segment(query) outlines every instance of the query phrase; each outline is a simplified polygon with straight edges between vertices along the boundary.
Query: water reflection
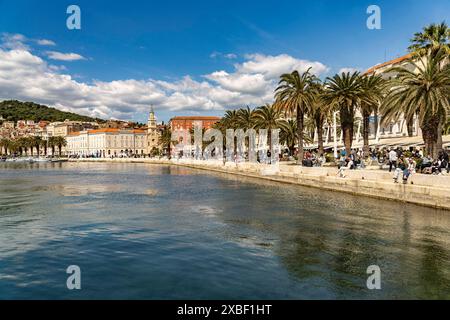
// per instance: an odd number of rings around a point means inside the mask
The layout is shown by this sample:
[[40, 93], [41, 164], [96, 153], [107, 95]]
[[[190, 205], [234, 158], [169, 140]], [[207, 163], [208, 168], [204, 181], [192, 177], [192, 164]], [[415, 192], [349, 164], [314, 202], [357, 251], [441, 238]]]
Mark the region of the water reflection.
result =
[[[236, 298], [450, 298], [450, 217], [449, 212], [277, 183], [177, 167], [136, 164], [66, 163], [59, 167], [52, 164], [26, 165], [0, 164], [0, 298]], [[73, 263], [81, 265], [86, 283], [81, 293], [64, 291], [65, 267]], [[383, 290], [375, 292], [366, 290], [366, 268], [374, 263], [381, 267]]]

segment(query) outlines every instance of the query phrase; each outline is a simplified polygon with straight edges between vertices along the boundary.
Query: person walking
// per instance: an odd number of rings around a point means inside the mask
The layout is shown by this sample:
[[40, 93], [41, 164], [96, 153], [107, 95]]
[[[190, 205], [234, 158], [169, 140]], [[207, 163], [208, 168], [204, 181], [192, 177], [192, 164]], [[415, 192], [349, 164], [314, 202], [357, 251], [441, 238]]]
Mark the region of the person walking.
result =
[[391, 149], [388, 155], [389, 165], [389, 172], [391, 172], [393, 167], [395, 169], [397, 167], [397, 163], [398, 157], [397, 152], [393, 149], [395, 148], [391, 148]]

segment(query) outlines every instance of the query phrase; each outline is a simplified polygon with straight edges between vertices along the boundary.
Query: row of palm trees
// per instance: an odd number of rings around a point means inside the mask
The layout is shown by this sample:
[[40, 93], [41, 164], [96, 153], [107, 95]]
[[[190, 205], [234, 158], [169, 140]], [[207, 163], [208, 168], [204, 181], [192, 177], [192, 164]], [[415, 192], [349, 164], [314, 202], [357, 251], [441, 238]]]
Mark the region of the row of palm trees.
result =
[[52, 151], [52, 155], [55, 155], [55, 149], [58, 148], [59, 153], [60, 157], [62, 153], [62, 148], [67, 145], [66, 139], [62, 136], [58, 136], [50, 137], [46, 140], [41, 137], [37, 136], [32, 136], [28, 137], [21, 137], [17, 139], [10, 139], [4, 138], [0, 140], [0, 154], [10, 154], [29, 155], [34, 156], [35, 149], [37, 156], [41, 155], [41, 150], [46, 157], [49, 147]]
[[279, 84], [275, 91], [275, 103], [252, 110], [248, 107], [240, 110], [227, 111], [218, 126], [232, 129], [243, 128], [280, 128], [283, 141], [292, 152], [295, 145], [299, 145], [298, 160], [301, 165], [304, 152], [303, 147], [305, 140], [311, 140], [304, 122], [313, 124], [317, 132], [319, 153], [323, 153], [323, 125], [328, 122], [334, 112], [338, 112], [341, 131], [347, 155], [351, 152], [354, 133], [354, 126], [357, 110], [362, 115], [364, 148], [365, 156], [369, 151], [369, 119], [372, 114], [381, 115], [383, 124], [404, 117], [411, 128], [414, 117], [418, 117], [427, 153], [435, 157], [442, 148], [442, 132], [448, 129], [450, 109], [450, 87], [449, 40], [450, 30], [446, 24], [430, 25], [413, 37], [410, 49], [412, 53], [410, 63], [415, 68], [395, 67], [385, 72], [397, 75], [392, 79], [384, 79], [381, 75], [369, 74], [362, 74], [358, 72], [337, 74], [322, 81], [312, 74], [310, 69], [302, 73], [296, 71], [281, 75]]

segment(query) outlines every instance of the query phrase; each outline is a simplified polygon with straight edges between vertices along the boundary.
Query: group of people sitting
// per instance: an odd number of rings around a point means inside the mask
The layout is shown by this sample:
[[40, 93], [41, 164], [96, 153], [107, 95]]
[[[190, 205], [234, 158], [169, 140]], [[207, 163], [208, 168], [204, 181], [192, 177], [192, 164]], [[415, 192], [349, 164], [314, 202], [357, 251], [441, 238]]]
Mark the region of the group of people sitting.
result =
[[[393, 180], [397, 184], [401, 175], [404, 183], [407, 183], [409, 177], [413, 174], [417, 172], [424, 174], [434, 174], [438, 175], [450, 173], [449, 154], [445, 151], [440, 151], [437, 158], [433, 159], [430, 155], [424, 155], [422, 150], [418, 148], [406, 151], [399, 147], [398, 148], [382, 149], [370, 149], [369, 153], [372, 161], [377, 161], [381, 165], [389, 165], [389, 172], [393, 172]], [[362, 150], [353, 150], [348, 156], [345, 150], [342, 150], [339, 156], [338, 163], [338, 176], [345, 177], [345, 171], [365, 167], [364, 156]]]
[[[440, 151], [437, 158], [433, 159], [430, 155], [424, 155], [422, 151], [418, 148], [413, 151], [407, 156], [401, 148], [396, 149], [392, 148], [387, 153], [386, 158], [389, 165], [389, 173], [394, 169], [396, 173], [400, 168], [403, 172], [405, 167], [410, 167], [408, 170], [412, 173], [417, 171], [423, 174], [434, 174], [439, 175], [447, 173], [450, 173], [449, 154], [445, 151]], [[404, 172], [404, 178], [406, 176], [406, 181], [408, 176]], [[394, 172], [394, 181], [396, 176]]]

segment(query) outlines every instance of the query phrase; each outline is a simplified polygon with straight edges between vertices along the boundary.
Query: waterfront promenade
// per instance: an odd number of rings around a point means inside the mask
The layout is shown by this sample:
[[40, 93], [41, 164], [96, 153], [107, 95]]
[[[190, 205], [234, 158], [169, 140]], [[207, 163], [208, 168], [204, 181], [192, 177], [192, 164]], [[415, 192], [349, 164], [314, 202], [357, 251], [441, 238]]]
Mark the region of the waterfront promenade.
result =
[[365, 169], [361, 170], [347, 170], [345, 178], [337, 177], [338, 168], [329, 167], [317, 167], [309, 168], [287, 163], [281, 163], [275, 166], [251, 163], [234, 163], [210, 162], [195, 160], [178, 160], [119, 158], [112, 159], [106, 158], [88, 158], [86, 159], [71, 159], [72, 162], [104, 162], [161, 164], [183, 166], [198, 169], [257, 178], [317, 188], [321, 189], [396, 201], [405, 202], [424, 206], [450, 210], [450, 176], [443, 176], [416, 174], [412, 175], [407, 184], [395, 184], [392, 179], [392, 174], [386, 171]]

